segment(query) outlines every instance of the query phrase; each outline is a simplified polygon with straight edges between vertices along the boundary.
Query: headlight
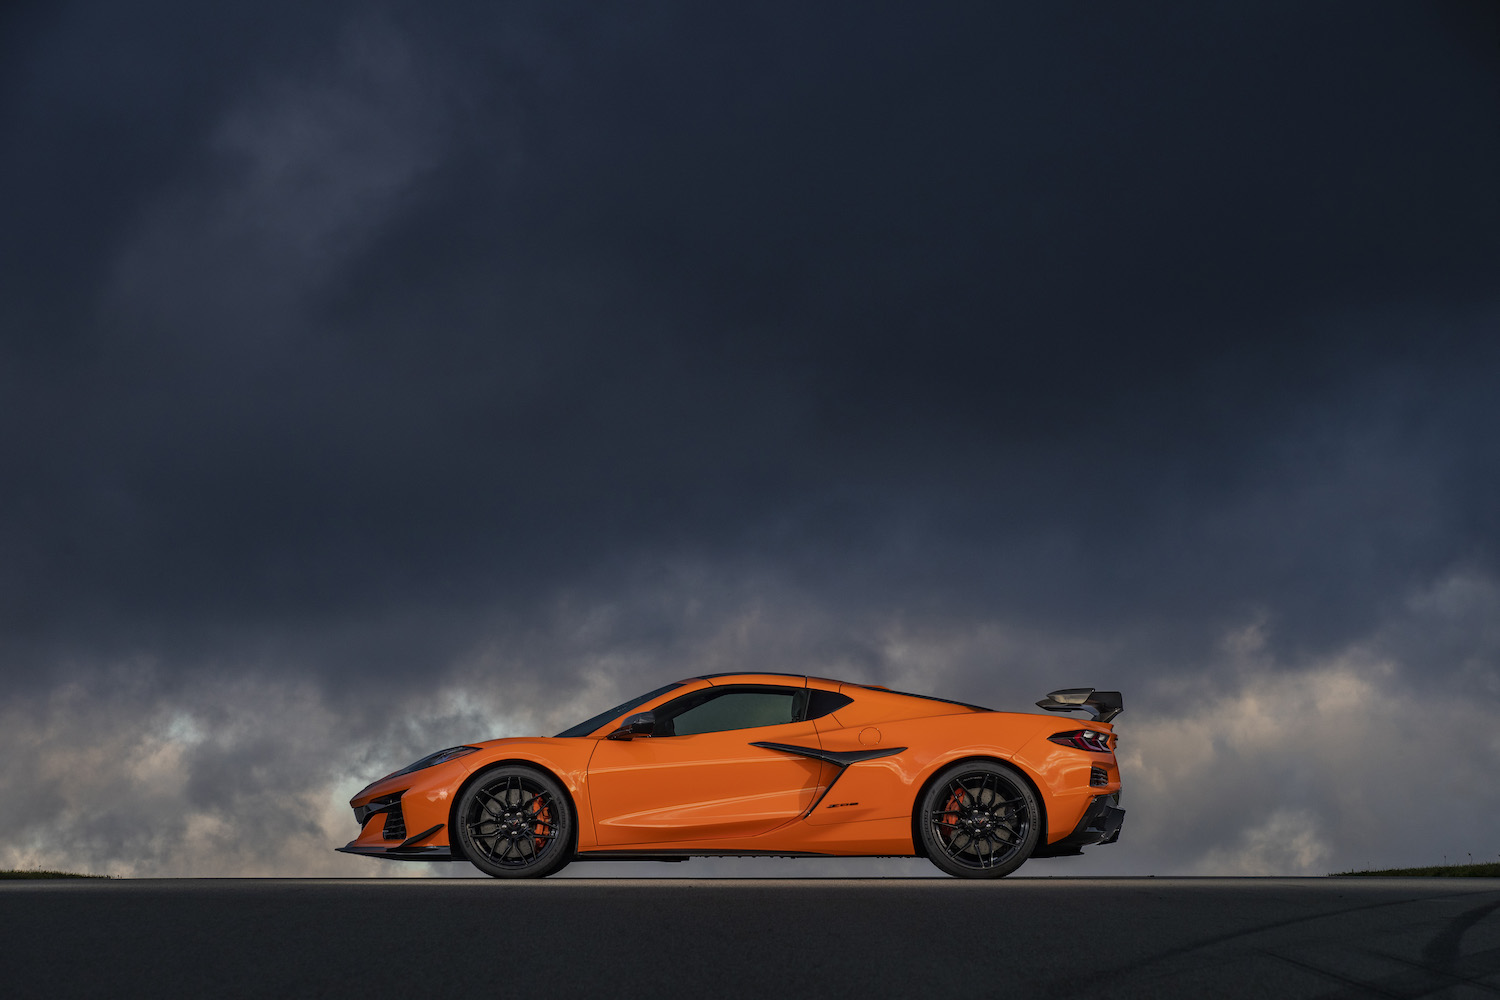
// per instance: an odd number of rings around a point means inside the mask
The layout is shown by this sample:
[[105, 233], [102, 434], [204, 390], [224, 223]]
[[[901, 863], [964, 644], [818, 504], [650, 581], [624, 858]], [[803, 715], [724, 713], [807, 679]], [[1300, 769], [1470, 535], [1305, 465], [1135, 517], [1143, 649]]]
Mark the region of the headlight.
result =
[[435, 766], [476, 751], [481, 748], [471, 746], [459, 746], [442, 750], [428, 755], [409, 765], [386, 776], [392, 777], [410, 773]]

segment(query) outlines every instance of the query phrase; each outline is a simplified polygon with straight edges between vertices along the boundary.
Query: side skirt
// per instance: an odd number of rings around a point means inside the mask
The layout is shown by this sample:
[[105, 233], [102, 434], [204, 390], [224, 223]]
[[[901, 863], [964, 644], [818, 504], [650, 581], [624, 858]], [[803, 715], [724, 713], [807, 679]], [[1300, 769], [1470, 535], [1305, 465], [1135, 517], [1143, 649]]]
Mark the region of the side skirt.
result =
[[638, 850], [628, 851], [588, 851], [575, 854], [573, 862], [594, 861], [658, 861], [681, 862], [690, 858], [743, 857], [812, 858], [832, 858], [913, 857], [913, 855], [893, 854], [860, 854], [856, 855], [812, 852], [738, 849], [712, 850], [694, 848], [683, 851], [664, 850], [659, 852]]

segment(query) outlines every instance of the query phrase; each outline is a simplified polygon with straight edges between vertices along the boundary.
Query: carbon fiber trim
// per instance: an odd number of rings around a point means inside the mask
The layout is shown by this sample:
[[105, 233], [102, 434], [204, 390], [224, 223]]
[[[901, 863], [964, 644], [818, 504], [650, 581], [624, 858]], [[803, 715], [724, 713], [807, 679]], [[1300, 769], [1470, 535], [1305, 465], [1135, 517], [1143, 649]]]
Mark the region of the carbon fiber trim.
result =
[[431, 836], [443, 828], [444, 824], [440, 823], [427, 830], [410, 837], [405, 840], [394, 849], [398, 851], [405, 850], [418, 842]]
[[342, 853], [393, 860], [446, 862], [464, 860], [454, 856], [450, 846], [431, 846], [395, 847], [389, 848], [351, 844], [335, 850]]
[[789, 753], [834, 764], [842, 769], [859, 762], [893, 755], [907, 751], [907, 747], [881, 748], [858, 751], [831, 751], [794, 745], [769, 742], [752, 742], [750, 746]]
[[833, 764], [839, 768], [838, 772], [815, 800], [801, 816], [804, 818], [811, 815], [826, 797], [849, 766], [859, 762], [891, 756], [906, 751], [908, 747], [881, 748], [859, 751], [829, 751], [821, 749], [769, 742], [753, 742], [751, 746], [793, 754]]

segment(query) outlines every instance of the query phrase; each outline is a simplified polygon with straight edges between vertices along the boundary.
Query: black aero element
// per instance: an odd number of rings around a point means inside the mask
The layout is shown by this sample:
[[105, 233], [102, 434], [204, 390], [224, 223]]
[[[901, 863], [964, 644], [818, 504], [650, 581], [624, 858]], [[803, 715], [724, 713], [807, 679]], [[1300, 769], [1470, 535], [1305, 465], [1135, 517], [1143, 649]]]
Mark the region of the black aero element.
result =
[[408, 838], [398, 845], [394, 850], [398, 851], [409, 848], [418, 842], [436, 833], [441, 830], [444, 824], [440, 823], [424, 831]]
[[695, 849], [684, 855], [680, 850], [666, 849], [659, 851], [648, 850], [616, 851], [605, 850], [580, 852], [576, 854], [574, 861], [659, 861], [676, 862], [685, 861], [692, 857], [781, 857], [788, 858], [845, 856], [816, 852], [736, 849]]
[[1098, 722], [1109, 722], [1123, 711], [1122, 693], [1115, 691], [1100, 691], [1090, 688], [1075, 688], [1053, 691], [1045, 698], [1036, 702], [1037, 706], [1049, 711], [1064, 711], [1083, 710], [1089, 712]]
[[365, 805], [353, 807], [354, 814], [357, 822], [362, 829], [367, 820], [373, 815], [387, 811], [394, 807], [399, 809], [399, 803], [405, 789], [373, 800]]
[[334, 850], [342, 853], [379, 858], [389, 860], [451, 862], [465, 859], [453, 856], [450, 846], [442, 845], [402, 847], [398, 846], [390, 848], [351, 844]]
[[405, 840], [407, 836], [403, 813], [400, 804], [396, 802], [389, 805], [386, 811], [386, 818], [381, 837], [385, 840]]
[[1032, 852], [1032, 857], [1057, 857], [1081, 855], [1085, 846], [1109, 844], [1117, 842], [1126, 811], [1117, 807], [1118, 794], [1098, 795], [1068, 837], [1049, 845], [1042, 845]]
[[898, 754], [907, 751], [907, 747], [879, 748], [857, 751], [834, 751], [770, 742], [751, 742], [751, 746], [794, 754], [834, 764], [842, 769], [859, 762]]
[[752, 742], [751, 746], [793, 754], [834, 764], [840, 769], [820, 795], [814, 800], [802, 816], [810, 816], [827, 796], [847, 768], [854, 763], [895, 755], [906, 751], [907, 747], [882, 748], [860, 751], [834, 751], [770, 742]]
[[1090, 772], [1090, 785], [1093, 787], [1104, 787], [1108, 785], [1108, 773], [1103, 767], [1093, 766]]

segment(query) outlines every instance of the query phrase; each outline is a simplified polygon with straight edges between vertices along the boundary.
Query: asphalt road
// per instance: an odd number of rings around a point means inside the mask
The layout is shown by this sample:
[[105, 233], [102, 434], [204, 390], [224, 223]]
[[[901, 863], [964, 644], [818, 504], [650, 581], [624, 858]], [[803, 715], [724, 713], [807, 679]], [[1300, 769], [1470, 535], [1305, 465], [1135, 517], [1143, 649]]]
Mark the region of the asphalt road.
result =
[[802, 997], [1396, 997], [1473, 998], [1500, 996], [1500, 879], [1036, 879], [1014, 878], [986, 884], [953, 880], [562, 880], [516, 883], [481, 880], [176, 880], [0, 882], [0, 994], [9, 997], [198, 997], [523, 998]]

